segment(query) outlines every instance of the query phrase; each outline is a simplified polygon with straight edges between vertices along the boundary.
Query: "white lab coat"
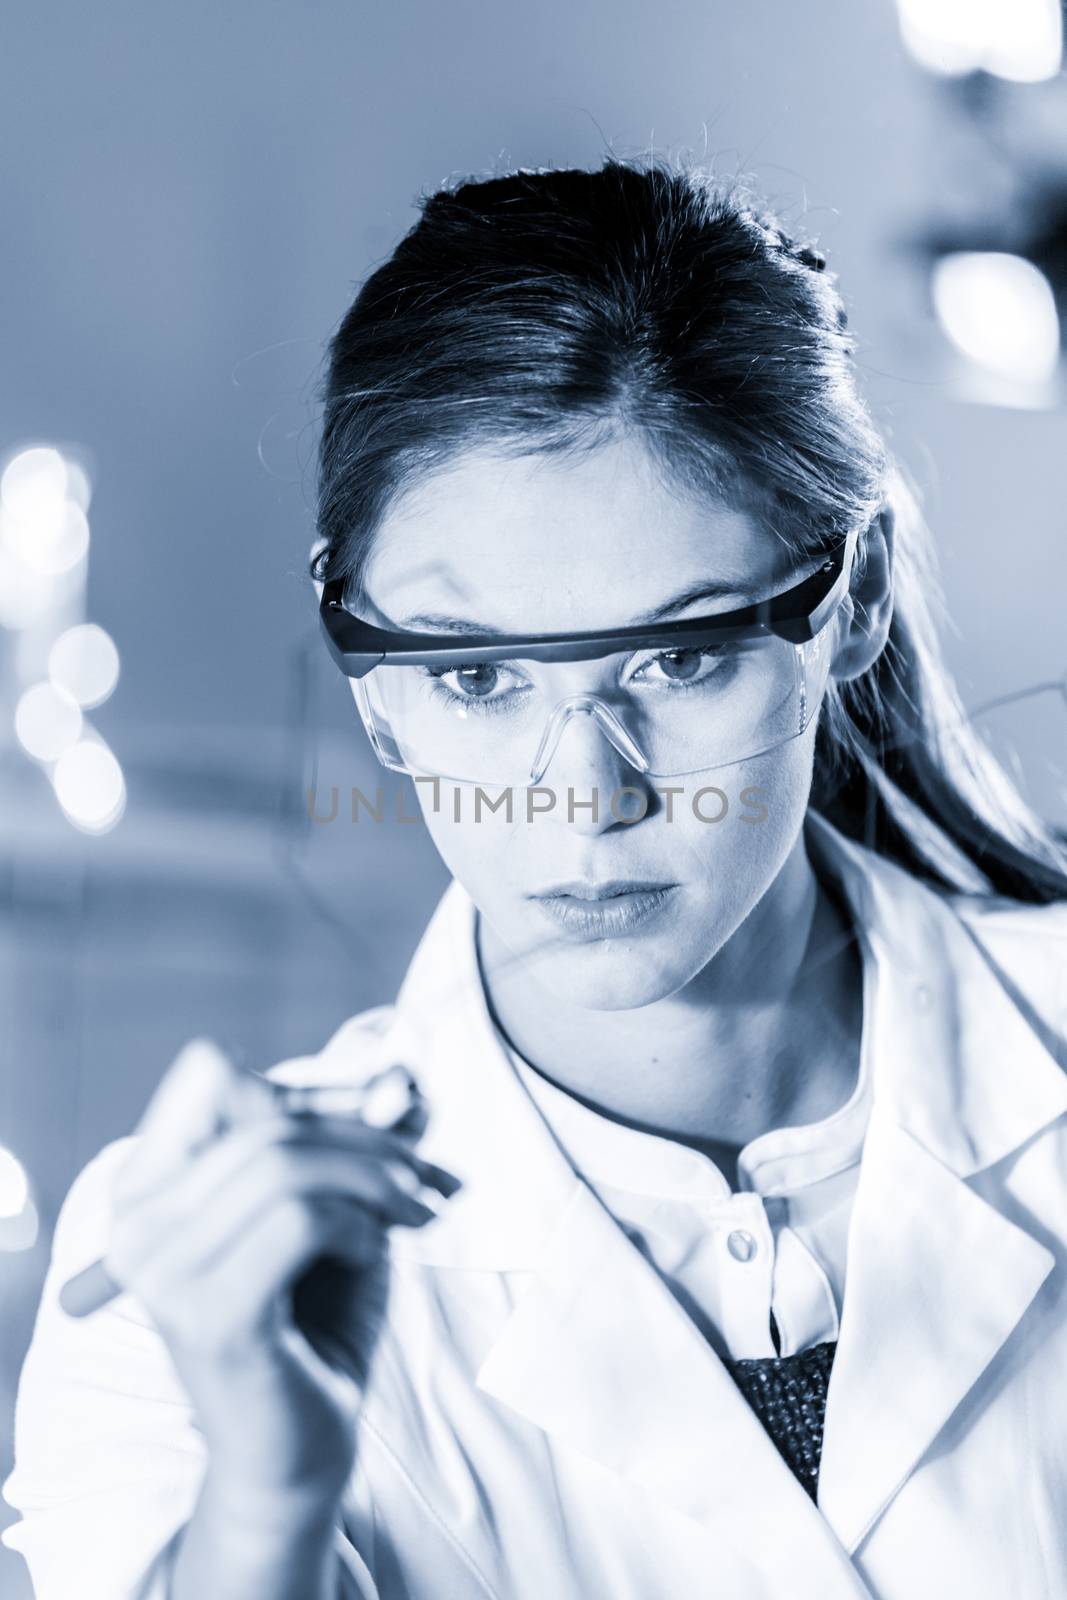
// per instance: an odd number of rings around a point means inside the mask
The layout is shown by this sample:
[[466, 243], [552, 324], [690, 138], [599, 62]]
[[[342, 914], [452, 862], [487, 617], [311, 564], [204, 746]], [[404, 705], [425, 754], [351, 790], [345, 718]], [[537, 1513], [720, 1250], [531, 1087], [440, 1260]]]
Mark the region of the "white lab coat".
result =
[[[359, 1076], [394, 1049], [404, 1051], [434, 1109], [422, 1149], [463, 1178], [464, 1187], [424, 1229], [392, 1230], [392, 1297], [361, 1424], [358, 1461], [337, 1533], [340, 1596], [376, 1600], [858, 1600], [1063, 1600], [1067, 1581], [1067, 902], [1041, 908], [939, 895], [809, 813], [807, 836], [839, 880], [876, 958], [874, 1098], [850, 1227], [843, 1317], [827, 1402], [817, 1506], [802, 1489], [708, 1344], [632, 1241], [573, 1170], [509, 1063], [484, 1002], [473, 943], [473, 906], [457, 881], [449, 886], [422, 939], [397, 1000], [345, 1023], [315, 1060], [315, 1071]], [[192, 1511], [203, 1464], [202, 1440], [160, 1340], [129, 1295], [81, 1323], [56, 1309], [57, 1284], [103, 1250], [109, 1176], [127, 1145], [116, 1142], [84, 1170], [67, 1200], [17, 1406], [17, 1467], [4, 1492], [24, 1517], [5, 1537], [28, 1558], [39, 1600], [163, 1600], [155, 1557]], [[277, 1070], [299, 1078], [306, 1060]]]

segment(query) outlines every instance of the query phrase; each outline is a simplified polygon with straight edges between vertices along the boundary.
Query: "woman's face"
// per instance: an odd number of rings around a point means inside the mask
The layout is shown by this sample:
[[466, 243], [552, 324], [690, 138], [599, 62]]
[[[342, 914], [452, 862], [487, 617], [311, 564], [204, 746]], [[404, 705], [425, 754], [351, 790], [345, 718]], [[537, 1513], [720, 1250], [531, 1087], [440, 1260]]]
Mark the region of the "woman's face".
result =
[[[802, 736], [743, 763], [674, 778], [644, 776], [615, 749], [588, 715], [569, 720], [540, 786], [556, 797], [552, 808], [528, 814], [525, 790], [514, 791], [513, 816], [474, 807], [475, 786], [420, 782], [415, 787], [427, 827], [446, 866], [468, 891], [496, 940], [548, 992], [586, 1009], [646, 1006], [681, 989], [708, 963], [772, 885], [799, 836], [811, 785], [816, 716]], [[625, 626], [686, 589], [728, 580], [736, 595], [694, 602], [678, 615], [699, 616], [788, 588], [812, 569], [791, 567], [785, 546], [747, 514], [679, 497], [667, 489], [640, 443], [625, 439], [568, 461], [540, 454], [510, 460], [488, 452], [469, 453], [400, 502], [380, 527], [365, 579], [372, 619], [404, 628], [414, 614], [435, 613], [517, 634], [569, 632]], [[629, 879], [671, 886], [637, 909], [654, 908], [633, 926], [564, 927], [537, 899], [559, 881]], [[602, 661], [552, 663], [559, 697], [597, 688]], [[598, 794], [598, 817], [577, 802]], [[609, 802], [623, 787], [640, 792], [619, 797], [615, 815]]]

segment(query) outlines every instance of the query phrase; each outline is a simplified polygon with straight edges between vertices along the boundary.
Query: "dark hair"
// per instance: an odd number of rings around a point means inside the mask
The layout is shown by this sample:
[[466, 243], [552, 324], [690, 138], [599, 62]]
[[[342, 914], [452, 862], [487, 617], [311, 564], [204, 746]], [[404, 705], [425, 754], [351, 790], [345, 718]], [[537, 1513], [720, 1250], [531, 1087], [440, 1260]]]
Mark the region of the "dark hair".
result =
[[609, 156], [599, 170], [529, 170], [452, 184], [420, 199], [421, 217], [361, 288], [330, 344], [319, 460], [318, 543], [311, 569], [314, 580], [346, 578], [346, 593], [359, 599], [376, 528], [393, 502], [462, 450], [488, 445], [503, 454], [580, 452], [627, 431], [640, 437], [671, 483], [757, 515], [798, 561], [858, 528], [858, 577], [867, 561], [863, 532], [886, 507], [893, 513], [893, 614], [886, 646], [862, 677], [828, 685], [817, 725], [811, 804], [842, 830], [947, 892], [997, 894], [1038, 904], [1067, 897], [1067, 848], [1025, 800], [967, 718], [939, 645], [937, 621], [945, 610], [933, 550], [915, 495], [856, 392], [846, 311], [824, 258], [812, 244], [793, 238], [741, 182], [716, 179], [684, 159]]

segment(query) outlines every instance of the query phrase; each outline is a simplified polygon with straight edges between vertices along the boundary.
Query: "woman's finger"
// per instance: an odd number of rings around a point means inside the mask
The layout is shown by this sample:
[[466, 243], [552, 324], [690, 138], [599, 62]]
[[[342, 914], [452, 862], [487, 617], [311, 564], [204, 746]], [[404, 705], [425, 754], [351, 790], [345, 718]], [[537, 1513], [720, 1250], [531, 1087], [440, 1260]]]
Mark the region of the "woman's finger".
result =
[[292, 1196], [283, 1196], [265, 1208], [252, 1224], [230, 1239], [227, 1249], [200, 1268], [181, 1295], [173, 1296], [154, 1314], [168, 1340], [176, 1340], [184, 1352], [201, 1351], [216, 1356], [230, 1348], [237, 1354], [262, 1337], [264, 1328], [275, 1324], [278, 1297], [318, 1258], [329, 1254], [357, 1268], [380, 1263], [384, 1254], [383, 1228], [371, 1214], [336, 1197], [321, 1196], [309, 1205]]
[[313, 1197], [338, 1196], [375, 1214], [386, 1224], [420, 1225], [437, 1215], [394, 1177], [395, 1168], [370, 1156], [354, 1157], [351, 1152], [296, 1141], [268, 1146], [254, 1159], [225, 1174], [210, 1191], [202, 1192], [194, 1212], [168, 1215], [161, 1205], [140, 1208], [115, 1227], [104, 1265], [119, 1281], [136, 1282], [145, 1298], [156, 1297], [164, 1286], [196, 1278], [213, 1261], [227, 1254], [241, 1234], [257, 1228], [260, 1218], [284, 1200], [306, 1205]]
[[151, 1191], [144, 1189], [118, 1197], [132, 1205], [144, 1227], [167, 1227], [194, 1224], [202, 1212], [214, 1203], [214, 1196], [238, 1171], [261, 1159], [264, 1151], [279, 1144], [291, 1148], [304, 1146], [347, 1155], [353, 1159], [376, 1158], [388, 1164], [396, 1182], [413, 1193], [423, 1181], [448, 1196], [458, 1187], [458, 1180], [445, 1170], [417, 1156], [410, 1142], [394, 1131], [369, 1128], [359, 1120], [302, 1115], [274, 1116], [229, 1130], [213, 1144], [198, 1153], [178, 1172], [167, 1172]]
[[135, 1193], [185, 1166], [191, 1156], [240, 1118], [270, 1113], [274, 1107], [271, 1091], [251, 1074], [238, 1069], [211, 1039], [194, 1037], [179, 1052], [150, 1099], [136, 1130], [137, 1140], [124, 1167], [117, 1176], [116, 1193]]

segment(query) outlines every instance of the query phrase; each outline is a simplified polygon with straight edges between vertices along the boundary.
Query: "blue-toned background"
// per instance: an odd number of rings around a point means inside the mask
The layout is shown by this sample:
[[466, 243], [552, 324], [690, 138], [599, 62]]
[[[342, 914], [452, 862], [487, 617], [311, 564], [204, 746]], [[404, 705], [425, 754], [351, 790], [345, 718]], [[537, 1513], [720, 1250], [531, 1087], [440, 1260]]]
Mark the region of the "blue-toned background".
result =
[[[749, 171], [793, 223], [802, 216], [842, 277], [868, 396], [926, 495], [954, 626], [946, 642], [969, 707], [1067, 670], [1064, 411], [1053, 405], [972, 403], [930, 311], [922, 268], [901, 244], [931, 225], [1006, 214], [1019, 198], [1007, 143], [993, 151], [957, 96], [905, 51], [892, 2], [661, 0], [660, 4], [357, 3], [353, 0], [155, 7], [113, 0], [104, 8], [46, 1], [7, 10], [0, 70], [0, 457], [48, 445], [81, 462], [91, 487], [89, 553], [68, 584], [65, 619], [98, 623], [117, 645], [122, 668], [114, 693], [86, 716], [123, 771], [126, 812], [107, 833], [84, 832], [62, 812], [45, 768], [14, 735], [16, 703], [42, 672], [45, 621], [0, 629], [0, 1142], [28, 1173], [39, 1234], [28, 1248], [0, 1249], [0, 1473], [10, 1466], [11, 1406], [57, 1208], [77, 1169], [105, 1142], [131, 1128], [179, 1044], [196, 1032], [227, 1038], [262, 1063], [316, 1048], [347, 1014], [389, 998], [447, 877], [420, 825], [345, 820], [350, 786], [401, 793], [366, 748], [347, 689], [318, 643], [306, 558], [311, 539], [315, 394], [324, 343], [360, 280], [415, 220], [414, 198], [457, 172], [552, 164], [597, 165], [607, 148], [708, 151], [723, 172]], [[1046, 692], [992, 718], [1037, 804], [1067, 822], [1067, 706]], [[1053, 86], [1032, 86], [1035, 128], [1012, 136], [1037, 170], [1065, 121]], [[342, 812], [333, 825], [308, 825], [304, 795], [316, 749], [320, 784], [341, 787]], [[0, 1594], [29, 1594], [19, 1559], [0, 1550]]]

